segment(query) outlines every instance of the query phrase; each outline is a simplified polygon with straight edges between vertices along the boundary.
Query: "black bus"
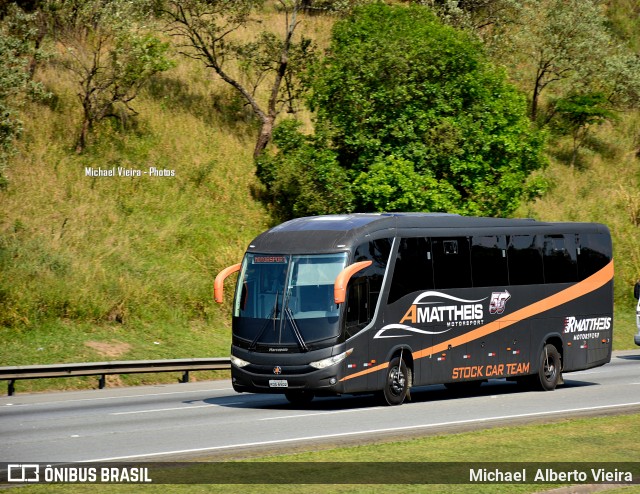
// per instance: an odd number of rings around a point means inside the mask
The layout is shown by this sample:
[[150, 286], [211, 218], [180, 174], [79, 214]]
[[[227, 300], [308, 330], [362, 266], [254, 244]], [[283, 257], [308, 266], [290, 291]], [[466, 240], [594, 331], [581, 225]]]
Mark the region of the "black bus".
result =
[[317, 395], [376, 393], [392, 406], [404, 402], [412, 386], [440, 383], [454, 389], [472, 388], [491, 378], [508, 378], [542, 390], [552, 390], [562, 382], [562, 373], [600, 366], [610, 361], [612, 348], [613, 277], [612, 242], [606, 225], [591, 223], [554, 223], [523, 219], [484, 218], [432, 213], [385, 213], [318, 216], [294, 219], [260, 234], [249, 246], [242, 262], [223, 270], [215, 280], [215, 300], [222, 303], [224, 278], [239, 270], [232, 312], [231, 376], [234, 389], [239, 392], [282, 393], [293, 403], [306, 403]]

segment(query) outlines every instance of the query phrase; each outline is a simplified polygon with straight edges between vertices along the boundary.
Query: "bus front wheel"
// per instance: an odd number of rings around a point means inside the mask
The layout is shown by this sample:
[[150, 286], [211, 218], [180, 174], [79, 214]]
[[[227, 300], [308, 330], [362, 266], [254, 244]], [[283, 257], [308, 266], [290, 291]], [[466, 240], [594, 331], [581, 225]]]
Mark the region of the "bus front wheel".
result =
[[411, 377], [410, 371], [403, 360], [397, 357], [390, 361], [388, 368], [384, 387], [382, 391], [382, 396], [387, 405], [399, 405], [403, 403], [408, 394]]

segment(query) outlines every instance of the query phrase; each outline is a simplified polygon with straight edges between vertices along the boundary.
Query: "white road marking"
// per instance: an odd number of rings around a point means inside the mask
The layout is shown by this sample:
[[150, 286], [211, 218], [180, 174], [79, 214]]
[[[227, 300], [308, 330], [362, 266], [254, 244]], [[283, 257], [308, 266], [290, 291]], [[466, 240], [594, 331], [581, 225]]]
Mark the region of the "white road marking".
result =
[[149, 413], [180, 410], [190, 410], [207, 407], [216, 407], [228, 405], [232, 405], [239, 404], [245, 402], [229, 402], [231, 403], [215, 404], [211, 404], [192, 406], [185, 406], [169, 408], [158, 409], [142, 410], [129, 411], [123, 412], [115, 412], [109, 414], [111, 415], [127, 415]]
[[259, 421], [266, 421], [273, 420], [288, 419], [303, 418], [312, 416], [327, 415], [343, 413], [358, 412], [384, 409], [388, 409], [388, 407], [365, 407], [367, 408], [362, 408], [342, 410], [331, 411], [301, 414], [284, 416], [270, 417], [259, 419]]
[[640, 402], [631, 402], [609, 405], [559, 410], [522, 414], [508, 415], [456, 421], [377, 429], [311, 436], [256, 442], [188, 449], [139, 454], [79, 461], [82, 462], [101, 462], [142, 458], [147, 458], [170, 455], [210, 452], [224, 450], [250, 447], [265, 446], [298, 442], [363, 435], [368, 435], [392, 432], [399, 432], [413, 430], [479, 423], [488, 423], [508, 419], [546, 416], [567, 413], [583, 412], [609, 409], [640, 405]]
[[159, 393], [130, 395], [116, 396], [103, 397], [87, 398], [69, 399], [57, 401], [26, 403], [11, 403], [5, 404], [2, 406], [20, 406], [20, 407], [32, 405], [41, 405], [64, 404], [76, 402], [95, 401], [118, 399], [139, 398], [180, 394], [209, 393], [223, 391], [230, 391], [234, 388], [218, 388], [220, 389], [202, 390], [179, 391]]

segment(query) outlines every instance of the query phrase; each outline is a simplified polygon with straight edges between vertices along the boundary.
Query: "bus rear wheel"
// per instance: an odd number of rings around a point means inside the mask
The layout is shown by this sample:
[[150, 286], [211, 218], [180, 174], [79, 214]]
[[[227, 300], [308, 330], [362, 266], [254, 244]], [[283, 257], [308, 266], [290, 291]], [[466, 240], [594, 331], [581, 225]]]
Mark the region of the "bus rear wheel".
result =
[[384, 387], [382, 391], [382, 396], [386, 404], [391, 405], [399, 405], [403, 403], [408, 394], [411, 378], [411, 374], [404, 361], [398, 357], [390, 361], [388, 368]]
[[543, 349], [540, 356], [538, 375], [536, 376], [535, 383], [537, 389], [548, 391], [554, 390], [561, 380], [561, 357], [556, 347], [551, 344], [547, 344]]

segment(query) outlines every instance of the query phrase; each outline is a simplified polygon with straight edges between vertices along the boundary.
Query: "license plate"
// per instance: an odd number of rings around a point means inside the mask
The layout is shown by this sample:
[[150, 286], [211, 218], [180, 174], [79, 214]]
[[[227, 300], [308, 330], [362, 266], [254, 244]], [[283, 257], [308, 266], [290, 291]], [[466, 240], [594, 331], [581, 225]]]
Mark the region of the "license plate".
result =
[[286, 380], [269, 380], [269, 386], [273, 388], [284, 388], [288, 387], [288, 381]]

